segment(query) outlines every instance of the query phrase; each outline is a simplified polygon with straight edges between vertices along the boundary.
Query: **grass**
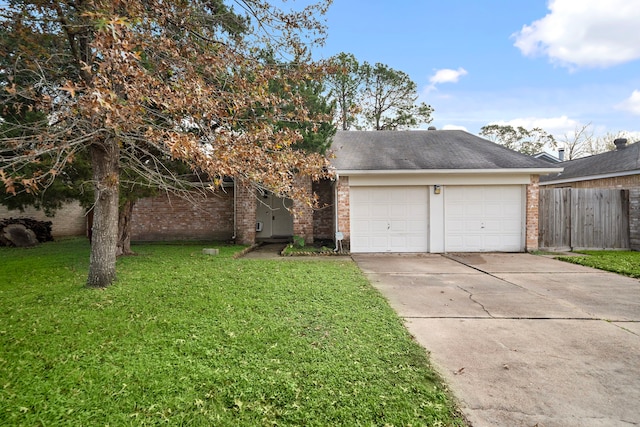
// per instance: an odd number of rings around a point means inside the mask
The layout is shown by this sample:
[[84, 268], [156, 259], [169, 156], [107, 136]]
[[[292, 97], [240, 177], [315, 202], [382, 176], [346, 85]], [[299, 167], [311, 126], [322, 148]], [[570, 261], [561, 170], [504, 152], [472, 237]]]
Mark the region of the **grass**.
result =
[[231, 259], [242, 247], [220, 246], [220, 256], [201, 255], [202, 245], [146, 245], [133, 247], [139, 255], [118, 260], [118, 282], [103, 291], [84, 288], [89, 248], [85, 240], [68, 240], [44, 244], [34, 249], [0, 248], [0, 425], [25, 426], [77, 426], [96, 425], [273, 426], [380, 425], [413, 426], [464, 425], [439, 378], [432, 372], [425, 351], [413, 341], [389, 305], [370, 285], [351, 261], [319, 262], [307, 259], [284, 261]]
[[576, 251], [577, 253], [589, 255], [585, 257], [558, 257], [560, 260], [573, 263], [591, 267], [624, 275], [636, 278], [640, 278], [640, 252], [632, 251]]

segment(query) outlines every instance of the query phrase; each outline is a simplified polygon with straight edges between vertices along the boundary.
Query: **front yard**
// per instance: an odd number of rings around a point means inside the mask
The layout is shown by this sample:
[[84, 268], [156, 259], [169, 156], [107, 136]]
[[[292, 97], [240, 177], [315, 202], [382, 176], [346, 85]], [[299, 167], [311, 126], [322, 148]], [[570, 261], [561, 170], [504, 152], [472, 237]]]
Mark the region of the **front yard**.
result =
[[574, 256], [564, 257], [558, 257], [560, 260], [613, 272], [635, 278], [640, 278], [640, 252], [636, 251], [577, 251], [577, 253], [588, 255], [583, 257]]
[[0, 425], [188, 425], [193, 426], [256, 425], [260, 426], [393, 425], [464, 425], [439, 378], [432, 372], [424, 350], [411, 339], [397, 316], [350, 261], [320, 262], [308, 259], [281, 261], [231, 259], [242, 247], [221, 247], [219, 256], [201, 255], [202, 245], [147, 245], [133, 247], [139, 255], [118, 260], [118, 283], [103, 291], [84, 288], [89, 248], [85, 240], [65, 240], [30, 249], [0, 249]]

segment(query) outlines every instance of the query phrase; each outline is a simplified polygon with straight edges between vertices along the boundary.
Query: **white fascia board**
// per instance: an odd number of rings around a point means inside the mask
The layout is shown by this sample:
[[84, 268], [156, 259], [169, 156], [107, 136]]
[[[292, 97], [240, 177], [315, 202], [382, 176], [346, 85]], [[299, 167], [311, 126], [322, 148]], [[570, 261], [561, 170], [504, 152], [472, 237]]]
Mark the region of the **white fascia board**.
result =
[[419, 174], [423, 175], [440, 174], [516, 174], [543, 175], [562, 172], [564, 168], [524, 168], [522, 169], [421, 169], [399, 170], [335, 170], [339, 175], [346, 176], [369, 175], [415, 175]]
[[636, 175], [640, 174], [640, 170], [634, 170], [630, 171], [612, 173], [596, 175], [586, 176], [572, 178], [560, 179], [550, 181], [540, 182], [540, 186], [547, 185], [551, 185], [568, 183], [586, 181], [600, 179], [605, 179], [618, 177], [625, 176]]

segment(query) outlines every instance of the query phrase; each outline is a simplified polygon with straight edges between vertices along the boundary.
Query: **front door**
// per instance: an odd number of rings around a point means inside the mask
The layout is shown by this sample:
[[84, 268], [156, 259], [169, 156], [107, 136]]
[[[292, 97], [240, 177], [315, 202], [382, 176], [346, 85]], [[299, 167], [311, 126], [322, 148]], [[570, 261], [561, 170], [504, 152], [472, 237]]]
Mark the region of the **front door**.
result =
[[256, 229], [256, 238], [272, 238], [291, 237], [293, 234], [293, 218], [289, 210], [293, 205], [292, 200], [280, 198], [271, 193], [267, 192], [258, 194], [257, 213], [256, 218], [257, 222]]

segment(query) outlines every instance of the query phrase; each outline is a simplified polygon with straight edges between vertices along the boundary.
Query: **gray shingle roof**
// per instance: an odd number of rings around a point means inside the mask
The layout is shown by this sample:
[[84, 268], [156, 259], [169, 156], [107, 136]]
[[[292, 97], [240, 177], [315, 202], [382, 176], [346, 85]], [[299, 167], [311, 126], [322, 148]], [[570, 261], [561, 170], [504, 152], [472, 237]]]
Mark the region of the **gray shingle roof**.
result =
[[634, 143], [623, 148], [591, 156], [563, 162], [557, 165], [565, 168], [564, 171], [558, 174], [549, 175], [541, 178], [541, 182], [561, 180], [570, 180], [592, 176], [613, 174], [627, 172], [636, 170], [640, 170], [640, 143]]
[[337, 170], [413, 170], [472, 169], [476, 170], [489, 169], [547, 169], [560, 167], [511, 150], [487, 140], [461, 130], [427, 130], [423, 131], [338, 131], [334, 137], [331, 149], [336, 156], [331, 162]]

